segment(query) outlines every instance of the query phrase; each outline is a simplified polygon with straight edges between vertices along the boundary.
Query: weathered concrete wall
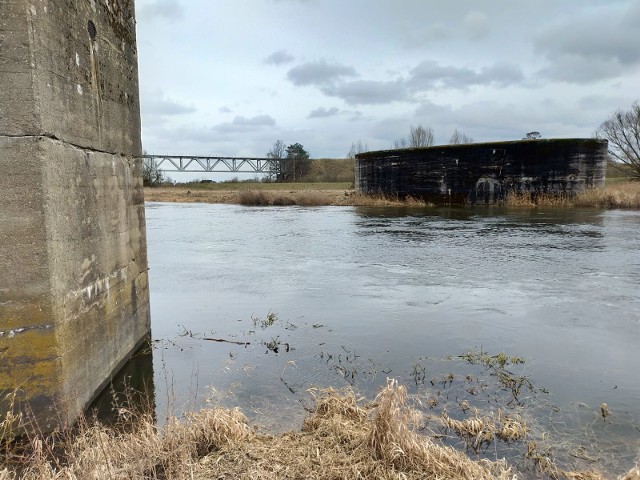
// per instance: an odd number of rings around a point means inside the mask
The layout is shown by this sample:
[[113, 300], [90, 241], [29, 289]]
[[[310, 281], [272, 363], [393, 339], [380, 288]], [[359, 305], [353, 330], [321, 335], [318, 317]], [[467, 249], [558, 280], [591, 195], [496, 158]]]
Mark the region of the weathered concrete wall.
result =
[[71, 421], [93, 398], [149, 332], [149, 321], [145, 221], [140, 159], [141, 151], [134, 8], [133, 0], [1, 0], [0, 5], [0, 391], [2, 397], [17, 388], [20, 405], [31, 404], [42, 428], [52, 428], [59, 422]]
[[604, 186], [606, 171], [607, 141], [594, 139], [551, 139], [438, 146], [362, 153], [356, 156], [356, 190], [365, 193], [382, 193], [391, 195], [420, 197], [441, 204], [491, 204], [503, 199], [508, 192], [529, 193], [560, 193], [571, 195], [585, 188]]

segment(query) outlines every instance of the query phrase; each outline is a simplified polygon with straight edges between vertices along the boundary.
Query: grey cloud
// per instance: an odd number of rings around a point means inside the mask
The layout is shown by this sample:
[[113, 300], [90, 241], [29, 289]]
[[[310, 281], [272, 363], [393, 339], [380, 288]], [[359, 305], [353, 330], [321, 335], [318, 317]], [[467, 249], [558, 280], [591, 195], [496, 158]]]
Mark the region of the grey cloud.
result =
[[405, 46], [413, 48], [436, 42], [441, 42], [449, 39], [455, 35], [454, 29], [440, 22], [425, 25], [421, 25], [419, 29], [403, 32]]
[[340, 114], [340, 110], [336, 107], [333, 107], [328, 109], [323, 107], [318, 108], [311, 111], [307, 118], [311, 119], [314, 118], [325, 118], [334, 116]]
[[418, 89], [428, 89], [440, 86], [458, 88], [465, 87], [477, 82], [478, 74], [472, 70], [466, 67], [444, 66], [434, 61], [428, 60], [420, 63], [410, 71], [410, 77], [407, 83], [412, 87]]
[[[463, 89], [476, 85], [487, 85], [503, 87], [522, 83], [525, 77], [519, 66], [507, 63], [498, 63], [475, 70], [465, 67], [442, 65], [434, 61], [424, 61], [409, 71], [409, 77], [386, 81], [366, 80], [344, 81], [342, 72], [349, 67], [329, 66], [325, 63], [306, 64], [301, 70], [292, 69], [290, 78], [295, 78], [294, 83], [306, 85], [314, 84], [327, 96], [340, 98], [350, 105], [372, 105], [411, 100], [416, 94], [436, 88]], [[326, 115], [325, 111], [319, 110], [311, 113], [310, 118]]]
[[579, 99], [577, 103], [578, 108], [586, 112], [596, 109], [601, 111], [614, 110], [617, 105], [625, 105], [629, 100], [622, 95], [590, 94]]
[[251, 129], [274, 126], [276, 123], [275, 119], [269, 115], [259, 115], [252, 117], [236, 116], [232, 122], [227, 122], [219, 124], [214, 129], [221, 132], [236, 132]]
[[264, 156], [269, 147], [273, 142], [273, 138], [283, 138], [279, 133], [275, 133], [269, 128], [252, 132], [247, 135], [240, 136], [238, 130], [232, 131], [221, 131], [215, 127], [205, 127], [201, 125], [191, 124], [151, 129], [143, 126], [143, 141], [147, 148], [151, 147], [155, 153], [182, 155], [210, 155], [241, 156], [245, 155]]
[[279, 50], [274, 52], [264, 59], [264, 63], [274, 65], [281, 65], [290, 63], [296, 58], [284, 50]]
[[324, 60], [313, 62], [309, 62], [295, 67], [289, 70], [287, 74], [288, 79], [295, 85], [301, 86], [306, 85], [315, 85], [319, 86], [329, 84], [344, 77], [356, 76], [356, 72], [354, 68], [336, 63], [329, 63]]
[[276, 124], [275, 119], [269, 115], [258, 115], [253, 117], [249, 118], [242, 116], [236, 116], [232, 122], [234, 125], [245, 126], [264, 126], [266, 125], [271, 126]]
[[407, 89], [402, 81], [398, 80], [394, 81], [357, 81], [324, 87], [322, 90], [326, 95], [337, 97], [343, 99], [346, 103], [351, 105], [376, 104], [383, 104], [398, 101], [407, 100], [408, 96]]
[[182, 18], [184, 14], [184, 8], [175, 0], [156, 0], [156, 1], [148, 3], [137, 10], [137, 15], [139, 19], [149, 20], [148, 21], [160, 18], [165, 19], [171, 19], [173, 20]]
[[617, 60], [613, 58], [609, 59], [596, 60], [577, 55], [562, 55], [556, 57], [551, 61], [549, 66], [540, 70], [540, 74], [551, 79], [556, 80], [579, 84], [586, 84], [599, 81], [605, 79], [614, 78], [628, 69]]
[[[430, 23], [421, 23], [417, 26], [408, 29], [402, 33], [405, 46], [412, 48], [418, 48], [422, 46], [439, 42], [444, 42], [453, 39], [469, 39], [476, 41], [484, 38], [490, 33], [491, 27], [491, 22], [489, 17], [486, 13], [475, 10], [471, 10], [459, 21], [456, 13], [456, 21], [450, 22], [438, 21]], [[461, 9], [457, 5], [455, 9]]]
[[229, 107], [225, 106], [221, 107], [218, 110], [219, 113], [231, 113], [232, 111]]
[[408, 86], [416, 90], [422, 90], [436, 88], [444, 88], [463, 89], [475, 85], [485, 85], [506, 86], [521, 83], [524, 78], [522, 71], [516, 64], [499, 63], [483, 68], [478, 71], [465, 67], [459, 67], [447, 65], [441, 65], [437, 62], [428, 60], [422, 62], [410, 71], [410, 77], [407, 82]]
[[485, 37], [489, 34], [491, 25], [489, 18], [485, 13], [477, 11], [471, 11], [466, 14], [463, 20], [463, 24], [465, 31], [472, 39], [477, 40]]
[[145, 95], [142, 99], [141, 109], [143, 114], [162, 115], [166, 115], [168, 116], [192, 113], [198, 111], [195, 107], [179, 103], [170, 99], [163, 98], [162, 95], [154, 95], [156, 96]]
[[548, 59], [549, 65], [540, 72], [550, 78], [575, 83], [587, 83], [609, 78], [614, 78], [623, 72], [640, 65], [640, 30], [637, 25], [640, 20], [640, 2], [634, 2], [633, 6], [624, 11], [618, 10], [613, 6], [609, 12], [601, 10], [578, 16], [574, 15], [548, 27], [534, 38], [535, 50]]
[[577, 105], [542, 97], [535, 105], [524, 105], [510, 102], [478, 101], [462, 105], [456, 109], [449, 105], [441, 105], [425, 102], [415, 110], [415, 121], [433, 126], [438, 140], [446, 141], [454, 128], [459, 128], [479, 141], [485, 141], [519, 139], [527, 132], [536, 130], [548, 137], [577, 136], [589, 135], [591, 131], [599, 125], [601, 114], [597, 108], [585, 111], [583, 115], [576, 116]]
[[487, 67], [483, 67], [480, 71], [479, 79], [481, 84], [491, 84], [502, 87], [506, 87], [511, 85], [523, 83], [524, 79], [524, 75], [522, 69], [517, 65], [511, 63], [501, 62]]

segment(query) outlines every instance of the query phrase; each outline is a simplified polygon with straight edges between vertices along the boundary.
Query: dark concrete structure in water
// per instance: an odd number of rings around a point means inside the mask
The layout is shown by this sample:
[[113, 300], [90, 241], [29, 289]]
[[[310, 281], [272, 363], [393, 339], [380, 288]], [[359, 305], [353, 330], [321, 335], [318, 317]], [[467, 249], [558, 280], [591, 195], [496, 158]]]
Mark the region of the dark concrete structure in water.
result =
[[356, 155], [355, 184], [357, 191], [370, 194], [381, 193], [387, 195], [422, 198], [438, 204], [491, 204], [502, 201], [509, 192], [537, 195], [543, 193], [572, 195], [588, 187], [603, 187], [606, 173], [607, 141], [596, 139], [538, 139], [517, 141], [435, 146], [431, 147], [368, 152]]
[[75, 419], [149, 334], [149, 318], [145, 221], [142, 181], [140, 126], [134, 0], [1, 0], [0, 5], [0, 219], [0, 418], [10, 405], [6, 398], [16, 391], [16, 407], [33, 411], [40, 428], [47, 431]]

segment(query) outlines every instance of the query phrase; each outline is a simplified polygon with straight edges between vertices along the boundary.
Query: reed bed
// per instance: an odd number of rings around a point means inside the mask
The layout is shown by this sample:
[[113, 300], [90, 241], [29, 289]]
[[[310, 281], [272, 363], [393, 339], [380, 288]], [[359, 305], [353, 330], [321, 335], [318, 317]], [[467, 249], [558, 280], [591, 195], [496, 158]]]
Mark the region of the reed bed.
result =
[[608, 186], [604, 189], [594, 189], [588, 190], [577, 196], [574, 202], [574, 206], [589, 206], [603, 208], [613, 208], [640, 209], [640, 182], [622, 182]]
[[381, 193], [375, 194], [371, 194], [353, 193], [351, 200], [351, 205], [358, 206], [385, 207], [389, 206], [394, 207], [432, 207], [433, 204], [423, 199], [410, 196], [402, 197], [387, 195]]
[[[198, 189], [190, 190], [178, 187], [145, 188], [145, 199], [149, 201], [198, 203], [220, 203], [263, 206], [329, 206], [414, 207], [429, 207], [434, 205], [419, 198], [409, 197], [403, 198], [381, 194], [365, 194], [357, 193], [352, 190], [303, 188], [297, 189], [252, 188], [230, 189]], [[640, 182], [618, 182], [601, 189], [590, 189], [573, 196], [562, 194], [549, 194], [509, 193], [503, 204], [511, 207], [534, 208], [542, 207], [551, 208], [565, 208], [582, 207], [640, 209]], [[270, 187], [275, 184], [265, 184]]]
[[319, 206], [335, 204], [335, 196], [339, 198], [339, 194], [316, 191], [293, 191], [287, 192], [254, 190], [244, 190], [237, 193], [237, 203], [244, 205], [251, 205], [258, 206], [262, 205], [279, 206], [289, 206], [293, 205], [306, 206]]
[[[179, 418], [170, 418], [163, 427], [157, 428], [150, 414], [137, 414], [123, 408], [119, 410], [121, 422], [113, 427], [81, 420], [74, 431], [45, 437], [40, 435], [28, 435], [29, 451], [17, 469], [0, 466], [0, 480], [20, 478], [28, 480], [67, 479], [263, 479], [509, 479], [518, 478], [505, 460], [473, 459], [463, 452], [434, 440], [424, 429], [424, 416], [409, 405], [406, 388], [393, 380], [389, 380], [372, 403], [358, 397], [353, 389], [311, 391], [316, 403], [299, 432], [289, 432], [279, 435], [264, 435], [248, 425], [246, 417], [237, 409], [227, 409], [210, 406]], [[527, 427], [520, 417], [498, 412], [492, 416], [479, 417], [477, 411], [462, 422], [441, 414], [442, 425], [469, 440], [494, 436], [510, 442], [521, 442], [527, 437]], [[546, 456], [539, 454], [531, 441], [526, 455], [537, 460], [538, 473], [550, 478], [602, 480], [606, 477], [595, 471], [562, 471]], [[621, 478], [625, 480], [640, 480], [640, 470], [634, 468]]]
[[270, 190], [258, 188], [250, 188], [222, 190], [188, 190], [183, 188], [171, 187], [162, 188], [145, 189], [145, 201], [193, 203], [217, 203], [236, 204], [252, 206], [288, 206], [292, 205], [307, 206], [340, 205], [350, 205], [350, 192], [343, 190], [316, 190], [312, 189], [306, 190]]
[[513, 207], [557, 207], [562, 208], [579, 207], [640, 209], [640, 182], [622, 182], [609, 185], [602, 189], [588, 189], [572, 197], [565, 194], [549, 194], [543, 193], [535, 195], [524, 193], [510, 192], [505, 199], [505, 205]]
[[237, 204], [251, 206], [289, 206], [293, 205], [304, 206], [373, 206], [377, 207], [388, 206], [397, 206], [420, 207], [431, 206], [430, 203], [412, 197], [402, 198], [380, 194], [373, 195], [357, 194], [353, 190], [303, 189], [285, 189], [281, 190], [256, 188], [246, 188], [234, 190], [190, 190], [174, 187], [145, 189], [145, 201], [196, 203], [218, 203]]

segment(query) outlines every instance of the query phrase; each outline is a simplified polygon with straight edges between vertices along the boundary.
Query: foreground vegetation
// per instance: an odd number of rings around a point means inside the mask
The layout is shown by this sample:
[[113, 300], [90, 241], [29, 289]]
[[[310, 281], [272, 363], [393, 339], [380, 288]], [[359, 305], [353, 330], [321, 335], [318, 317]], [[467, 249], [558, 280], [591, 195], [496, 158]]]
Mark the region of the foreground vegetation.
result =
[[[423, 416], [407, 404], [407, 389], [391, 379], [371, 403], [361, 399], [350, 389], [339, 391], [328, 389], [315, 392], [315, 406], [303, 423], [301, 431], [274, 435], [262, 434], [248, 426], [246, 419], [238, 409], [208, 408], [185, 414], [183, 419], [170, 418], [162, 428], [156, 428], [152, 414], [135, 414], [124, 408], [120, 408], [120, 423], [111, 427], [82, 421], [75, 432], [47, 437], [32, 435], [25, 451], [19, 456], [18, 450], [5, 444], [5, 460], [12, 455], [18, 465], [0, 470], [0, 480], [14, 479], [18, 469], [23, 479], [78, 479], [82, 478], [175, 479], [365, 479], [423, 479], [436, 478], [459, 479], [506, 479], [517, 478], [511, 466], [504, 460], [474, 459], [460, 451], [442, 444], [421, 432]], [[499, 411], [494, 418], [482, 417], [477, 413], [463, 421], [453, 420], [445, 413], [439, 418], [443, 428], [470, 441], [490, 442], [496, 438], [506, 442], [521, 442], [527, 433], [526, 423], [519, 416], [509, 416]], [[537, 457], [532, 449], [530, 459], [535, 465], [535, 474], [551, 478], [586, 479], [605, 479], [604, 474], [595, 470], [581, 471], [562, 471], [547, 457]], [[640, 469], [634, 468], [621, 478], [625, 480], [640, 480]]]

